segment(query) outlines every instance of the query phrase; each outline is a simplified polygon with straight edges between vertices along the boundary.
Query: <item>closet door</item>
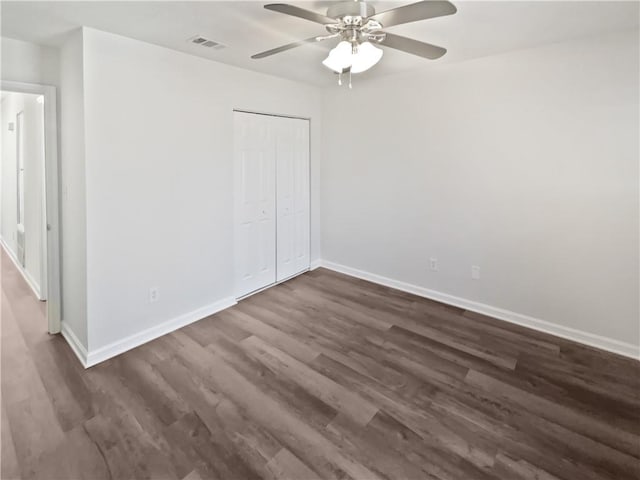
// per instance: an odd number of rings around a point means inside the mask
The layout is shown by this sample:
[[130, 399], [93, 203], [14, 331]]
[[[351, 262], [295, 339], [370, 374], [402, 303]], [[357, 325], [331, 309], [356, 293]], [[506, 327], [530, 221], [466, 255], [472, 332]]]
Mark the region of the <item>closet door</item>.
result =
[[310, 218], [309, 209], [310, 205], [309, 190], [309, 124], [308, 120], [274, 117], [276, 145], [276, 184], [277, 206], [277, 281], [281, 281], [309, 268], [310, 262]]
[[276, 282], [276, 211], [275, 174], [276, 170], [275, 151], [275, 140], [271, 116], [234, 112], [234, 154], [235, 210], [235, 248], [236, 296], [241, 297]]

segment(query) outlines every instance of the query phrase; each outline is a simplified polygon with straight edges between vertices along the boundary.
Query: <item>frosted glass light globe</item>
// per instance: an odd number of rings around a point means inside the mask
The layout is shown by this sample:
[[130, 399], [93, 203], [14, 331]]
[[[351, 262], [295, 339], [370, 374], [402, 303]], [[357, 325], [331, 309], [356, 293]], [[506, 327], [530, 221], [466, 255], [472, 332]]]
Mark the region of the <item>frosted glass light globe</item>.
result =
[[369, 69], [379, 62], [383, 55], [383, 50], [374, 46], [369, 42], [364, 42], [357, 47], [357, 53], [351, 57], [351, 73], [360, 73]]
[[340, 73], [351, 66], [352, 62], [352, 44], [346, 41], [341, 41], [335, 48], [331, 50], [327, 58], [322, 63], [327, 67], [335, 72]]

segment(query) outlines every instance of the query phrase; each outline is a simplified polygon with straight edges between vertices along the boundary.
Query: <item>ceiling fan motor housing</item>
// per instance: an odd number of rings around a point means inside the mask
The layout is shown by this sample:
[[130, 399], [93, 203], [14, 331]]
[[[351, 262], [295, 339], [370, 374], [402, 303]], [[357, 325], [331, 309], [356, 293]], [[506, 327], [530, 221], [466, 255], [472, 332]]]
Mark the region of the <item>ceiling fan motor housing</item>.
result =
[[[329, 24], [325, 26], [328, 31], [333, 34], [341, 34], [343, 39], [354, 44], [354, 48], [358, 43], [369, 40], [369, 35], [381, 29], [382, 27], [379, 22], [372, 20], [367, 21], [366, 19], [375, 14], [375, 8], [365, 2], [355, 1], [337, 3], [327, 10], [327, 16], [338, 20], [339, 24]], [[379, 36], [373, 35], [371, 39], [378, 42], [384, 38], [383, 34]]]

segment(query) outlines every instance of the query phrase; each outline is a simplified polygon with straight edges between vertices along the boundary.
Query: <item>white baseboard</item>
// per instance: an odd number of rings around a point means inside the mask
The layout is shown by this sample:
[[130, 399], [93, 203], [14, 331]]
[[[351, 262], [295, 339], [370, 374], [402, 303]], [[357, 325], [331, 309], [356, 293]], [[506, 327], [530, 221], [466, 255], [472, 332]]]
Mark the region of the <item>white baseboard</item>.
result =
[[312, 271], [322, 266], [322, 260], [318, 259], [311, 261], [309, 270]]
[[42, 294], [39, 284], [31, 275], [25, 268], [22, 272], [26, 280], [29, 285], [39, 301], [44, 301], [46, 300]]
[[85, 368], [87, 368], [87, 350], [74, 333], [68, 325], [68, 324], [63, 321], [61, 324], [61, 334], [65, 339], [70, 346], [72, 350], [77, 357]]
[[[85, 351], [86, 359], [83, 365], [87, 368], [95, 365], [164, 335], [230, 307], [237, 303], [234, 298], [227, 298], [212, 304], [182, 315], [161, 324], [134, 334], [112, 343], [94, 350]], [[64, 333], [64, 322], [63, 324], [63, 335]], [[78, 349], [81, 355], [82, 350]], [[81, 358], [78, 352], [75, 353]], [[74, 345], [71, 345], [75, 350]]]
[[35, 281], [27, 271], [20, 263], [17, 258], [15, 254], [5, 241], [3, 237], [0, 236], [0, 243], [13, 263], [35, 295], [38, 300], [42, 301], [44, 300], [40, 292], [39, 284]]
[[[351, 276], [434, 300], [522, 326], [618, 354], [636, 359], [640, 358], [639, 346], [559, 325], [529, 316], [470, 300], [443, 293], [328, 261], [316, 260], [310, 265], [310, 270], [322, 267]], [[85, 368], [90, 367], [178, 329], [237, 304], [236, 298], [230, 297], [178, 317], [95, 350], [88, 352], [67, 324], [62, 322], [62, 334]]]
[[640, 359], [640, 347], [632, 344], [553, 323], [526, 315], [432, 290], [349, 267], [329, 261], [321, 260], [321, 266], [328, 269], [385, 286], [451, 305], [546, 333], [635, 359]]

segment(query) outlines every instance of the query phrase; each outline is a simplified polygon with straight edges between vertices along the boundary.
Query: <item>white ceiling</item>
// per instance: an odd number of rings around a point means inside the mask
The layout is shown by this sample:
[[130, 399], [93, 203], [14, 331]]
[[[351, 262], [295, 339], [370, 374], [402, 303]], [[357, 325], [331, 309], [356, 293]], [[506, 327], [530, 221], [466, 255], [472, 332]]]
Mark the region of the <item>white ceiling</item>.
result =
[[[251, 60], [252, 54], [297, 40], [324, 34], [324, 28], [318, 24], [263, 9], [263, 4], [272, 2], [233, 1], [167, 2], [143, 1], [19, 2], [1, 1], [2, 35], [45, 45], [59, 46], [70, 31], [82, 25], [114, 33], [245, 68], [318, 85], [330, 85], [336, 78], [321, 65], [321, 61], [337, 41], [308, 45], [260, 60]], [[391, 32], [446, 47], [449, 52], [439, 60], [431, 61], [386, 48], [382, 62], [361, 77], [371, 77], [417, 68], [435, 68], [439, 65], [613, 31], [638, 28], [640, 8], [639, 2], [589, 1], [494, 1], [452, 1], [458, 8], [458, 14], [390, 28]], [[185, 40], [198, 34], [224, 44], [228, 47], [219, 51], [191, 45]], [[413, 2], [409, 1], [371, 1], [378, 12]], [[331, 2], [325, 1], [290, 2], [323, 13]]]

